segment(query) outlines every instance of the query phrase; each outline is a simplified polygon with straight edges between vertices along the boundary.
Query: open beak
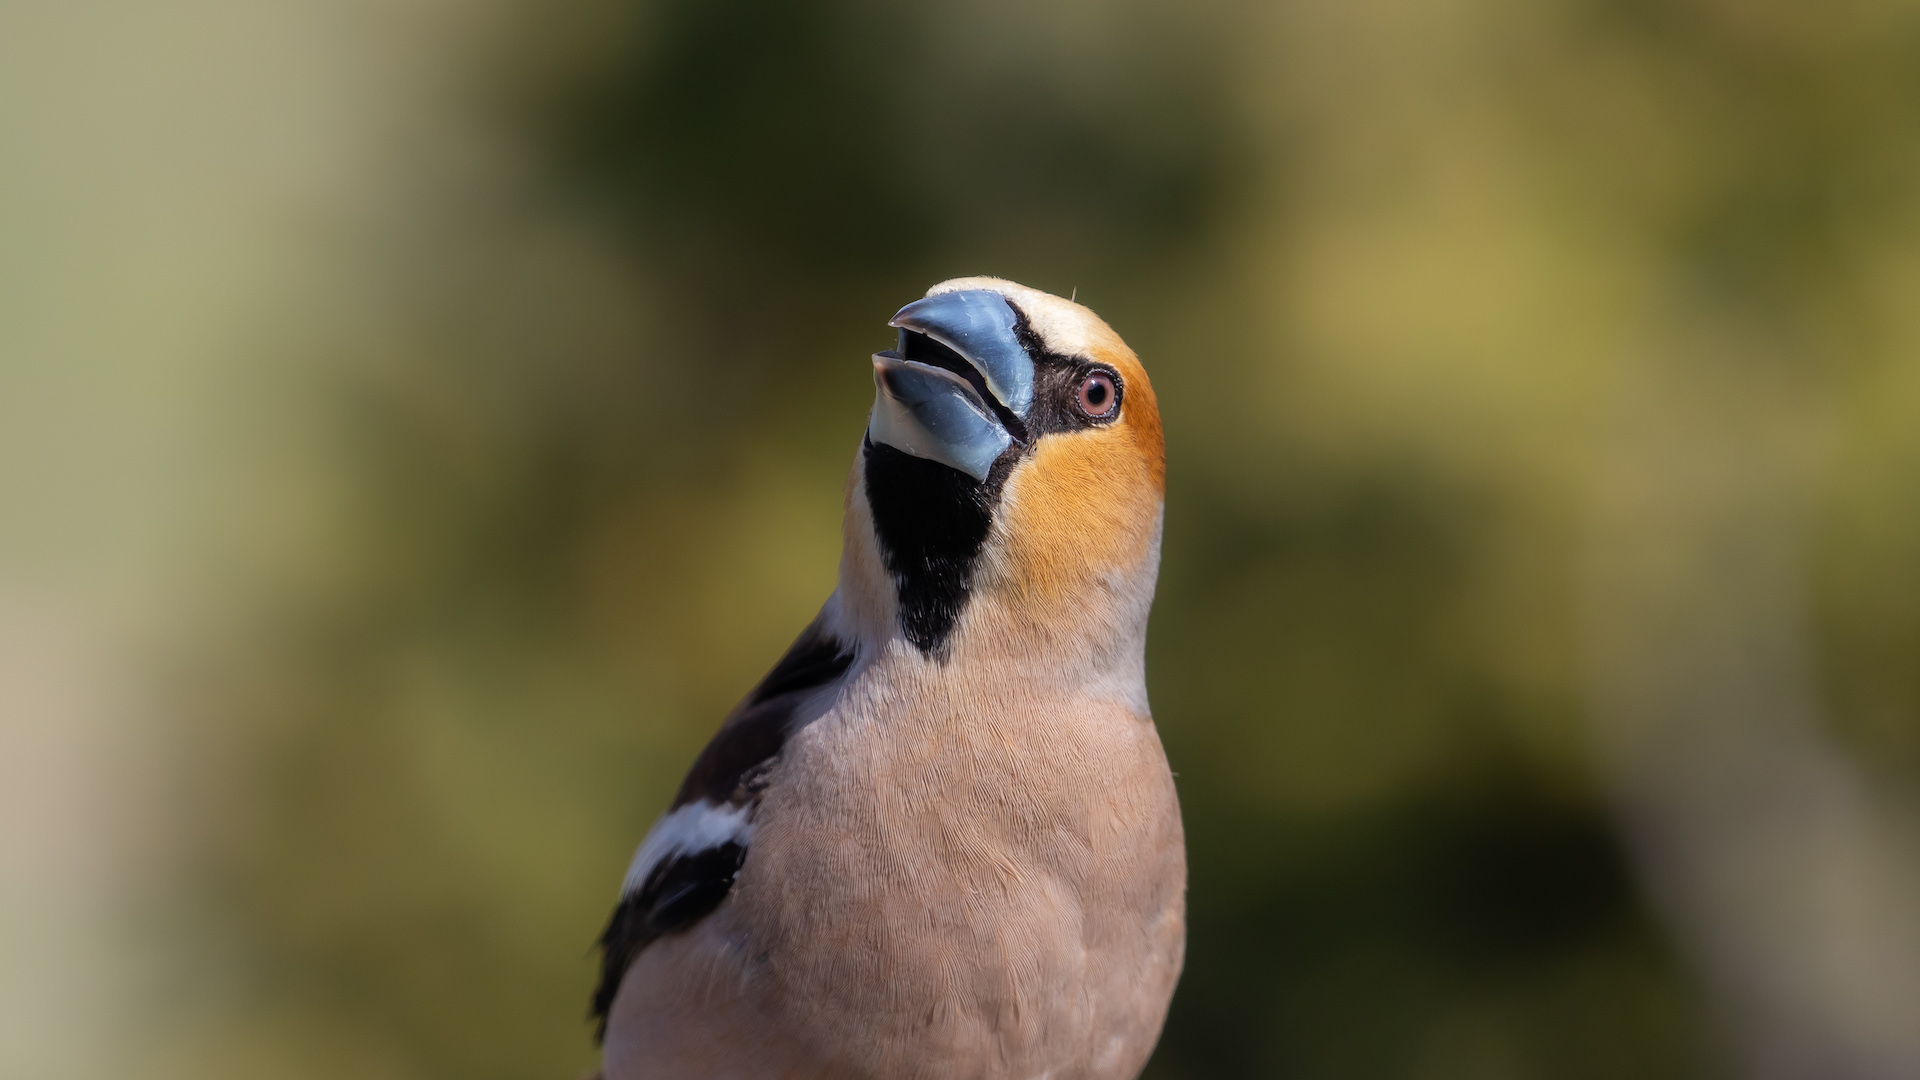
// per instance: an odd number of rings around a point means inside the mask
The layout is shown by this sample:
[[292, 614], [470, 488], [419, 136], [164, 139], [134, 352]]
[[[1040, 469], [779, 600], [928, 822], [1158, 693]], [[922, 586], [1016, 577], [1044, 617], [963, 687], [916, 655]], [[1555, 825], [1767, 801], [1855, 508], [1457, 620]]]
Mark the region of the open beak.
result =
[[1025, 441], [1024, 420], [1032, 402], [1034, 365], [1016, 333], [1017, 316], [1002, 295], [988, 290], [963, 290], [929, 297], [904, 307], [889, 323], [901, 330], [899, 350], [873, 356], [877, 394], [868, 429], [869, 438], [915, 456], [943, 463], [984, 482], [995, 460], [1016, 440]]

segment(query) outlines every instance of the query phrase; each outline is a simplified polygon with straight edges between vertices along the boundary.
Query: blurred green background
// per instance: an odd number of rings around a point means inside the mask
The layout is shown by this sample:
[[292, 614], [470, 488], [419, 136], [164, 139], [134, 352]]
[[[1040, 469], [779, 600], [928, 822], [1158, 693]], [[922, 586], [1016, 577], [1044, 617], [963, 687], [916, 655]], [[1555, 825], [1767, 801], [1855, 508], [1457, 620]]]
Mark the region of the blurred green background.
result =
[[940, 278], [988, 272], [1082, 299], [1130, 340], [1156, 379], [1170, 446], [1165, 557], [1148, 658], [1154, 710], [1180, 782], [1192, 856], [1190, 959], [1150, 1078], [1894, 1078], [1920, 1070], [1920, 6], [1901, 0], [1357, 0], [1336, 4], [818, 0], [13, 1], [0, 6], [0, 820], [0, 1072], [17, 1077], [572, 1078], [589, 1069], [590, 950], [634, 846], [721, 715], [768, 666], [833, 586], [842, 487], [872, 396], [866, 356], [889, 341], [885, 318]]

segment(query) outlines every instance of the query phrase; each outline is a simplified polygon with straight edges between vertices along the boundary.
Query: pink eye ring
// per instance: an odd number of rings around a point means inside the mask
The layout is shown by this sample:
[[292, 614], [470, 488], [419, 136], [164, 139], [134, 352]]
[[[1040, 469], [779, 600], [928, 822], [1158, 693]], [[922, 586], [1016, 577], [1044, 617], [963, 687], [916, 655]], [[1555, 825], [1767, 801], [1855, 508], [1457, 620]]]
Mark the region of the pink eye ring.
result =
[[1102, 419], [1112, 416], [1117, 409], [1119, 393], [1114, 377], [1106, 372], [1097, 370], [1088, 373], [1081, 379], [1077, 391], [1077, 404], [1080, 411], [1090, 419]]

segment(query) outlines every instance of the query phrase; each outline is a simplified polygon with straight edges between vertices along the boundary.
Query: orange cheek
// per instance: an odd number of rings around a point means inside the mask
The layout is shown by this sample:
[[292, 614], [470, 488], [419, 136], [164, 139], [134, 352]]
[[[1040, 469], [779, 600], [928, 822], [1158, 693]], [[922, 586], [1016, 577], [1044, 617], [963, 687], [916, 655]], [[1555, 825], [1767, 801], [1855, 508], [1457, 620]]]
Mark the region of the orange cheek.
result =
[[1136, 566], [1148, 556], [1159, 512], [1160, 494], [1157, 473], [1124, 424], [1044, 438], [1010, 479], [1002, 506], [1010, 574], [1015, 583], [1051, 602], [1088, 586], [1090, 578]]

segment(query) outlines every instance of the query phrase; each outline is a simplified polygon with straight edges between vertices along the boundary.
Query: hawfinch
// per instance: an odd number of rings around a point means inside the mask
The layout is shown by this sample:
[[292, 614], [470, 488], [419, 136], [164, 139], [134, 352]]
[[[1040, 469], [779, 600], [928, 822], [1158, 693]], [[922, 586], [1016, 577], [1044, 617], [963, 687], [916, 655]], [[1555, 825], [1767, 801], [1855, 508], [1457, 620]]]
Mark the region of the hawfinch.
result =
[[635, 855], [604, 938], [603, 977], [592, 1004], [602, 1028], [605, 1080], [1101, 1080], [1137, 1077], [1158, 1037], [1183, 960], [1186, 856], [1174, 783], [1147, 706], [1143, 649], [1162, 536], [1164, 464], [1161, 424], [1146, 372], [1120, 337], [1084, 306], [1000, 279], [947, 281], [895, 314], [899, 348], [872, 358], [878, 394], [848, 483], [838, 587], [785, 655], [727, 718]]

